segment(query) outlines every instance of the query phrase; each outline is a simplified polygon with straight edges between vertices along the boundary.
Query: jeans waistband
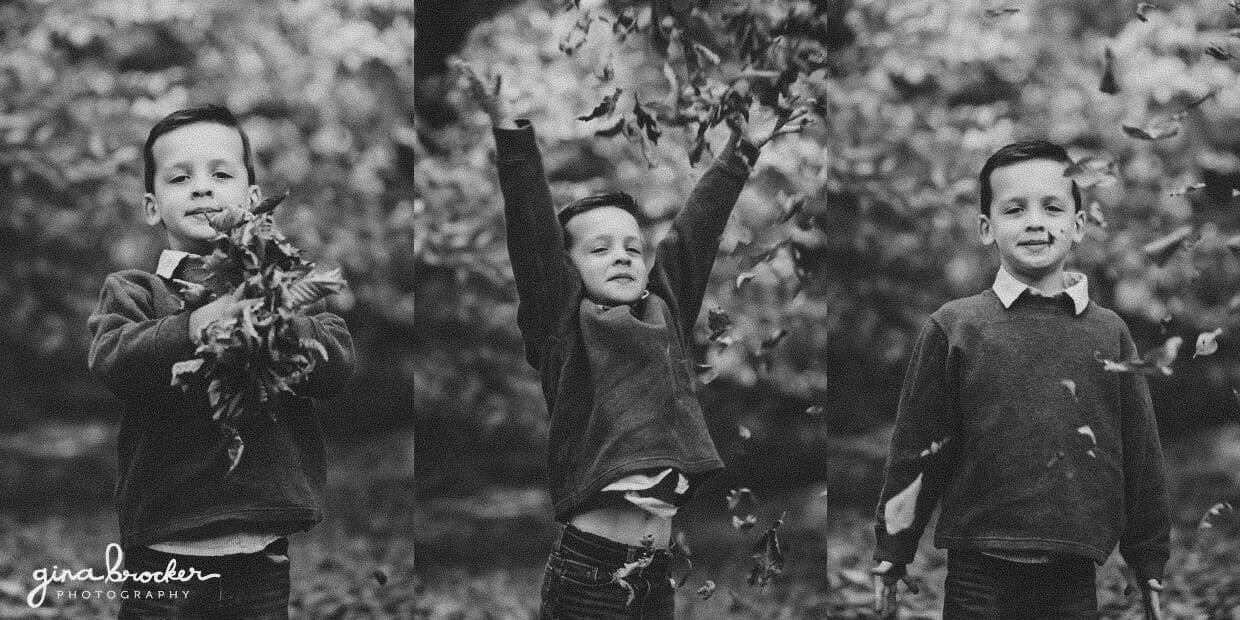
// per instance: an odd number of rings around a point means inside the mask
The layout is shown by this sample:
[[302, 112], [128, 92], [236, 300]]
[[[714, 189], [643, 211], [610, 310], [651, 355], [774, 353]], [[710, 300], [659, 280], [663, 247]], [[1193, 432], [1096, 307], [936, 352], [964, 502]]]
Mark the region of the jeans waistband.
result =
[[598, 562], [618, 566], [644, 558], [651, 558], [651, 567], [666, 566], [670, 558], [669, 550], [649, 548], [629, 545], [578, 529], [567, 523], [561, 531], [557, 545], [558, 549], [580, 555]]

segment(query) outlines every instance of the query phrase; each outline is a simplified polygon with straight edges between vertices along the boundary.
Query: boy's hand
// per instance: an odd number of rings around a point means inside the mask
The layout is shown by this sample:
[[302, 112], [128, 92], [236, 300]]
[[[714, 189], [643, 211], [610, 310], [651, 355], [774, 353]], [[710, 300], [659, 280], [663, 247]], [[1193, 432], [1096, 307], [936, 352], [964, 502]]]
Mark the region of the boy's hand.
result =
[[731, 115], [727, 119], [727, 123], [732, 131], [728, 143], [729, 147], [733, 146], [743, 137], [760, 149], [777, 136], [800, 132], [811, 123], [813, 119], [804, 118], [810, 109], [806, 107], [798, 107], [783, 115], [774, 115], [771, 127], [767, 129], [755, 131], [740, 113]]
[[241, 288], [236, 292], [222, 296], [192, 312], [189, 317], [189, 334], [192, 341], [196, 344], [200, 342], [200, 337], [203, 327], [216, 320], [236, 318], [242, 314], [246, 307], [252, 307], [261, 304], [262, 299], [244, 299], [239, 297]]
[[1143, 604], [1146, 620], [1162, 620], [1160, 594], [1164, 587], [1158, 579], [1149, 579], [1141, 588], [1143, 600]]
[[502, 75], [495, 75], [492, 86], [490, 77], [484, 77], [470, 62], [458, 61], [453, 65], [467, 81], [470, 97], [477, 106], [487, 113], [495, 127], [507, 128], [511, 129], [516, 127], [509, 104], [501, 95], [502, 83]]
[[907, 574], [905, 565], [896, 565], [889, 561], [883, 561], [871, 569], [875, 595], [875, 610], [879, 618], [886, 620], [895, 618], [898, 610], [898, 585], [900, 581], [904, 582], [912, 593], [919, 594], [919, 589]]

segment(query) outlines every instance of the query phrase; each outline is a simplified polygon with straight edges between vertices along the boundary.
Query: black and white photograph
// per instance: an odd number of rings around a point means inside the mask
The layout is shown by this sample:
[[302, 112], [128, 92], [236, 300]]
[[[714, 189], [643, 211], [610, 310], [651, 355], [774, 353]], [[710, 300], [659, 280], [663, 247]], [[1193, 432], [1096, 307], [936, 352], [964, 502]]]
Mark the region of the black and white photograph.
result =
[[0, 14], [0, 618], [425, 619], [989, 619], [1240, 620], [1240, 5], [1235, 1], [893, 0], [8, 0]]

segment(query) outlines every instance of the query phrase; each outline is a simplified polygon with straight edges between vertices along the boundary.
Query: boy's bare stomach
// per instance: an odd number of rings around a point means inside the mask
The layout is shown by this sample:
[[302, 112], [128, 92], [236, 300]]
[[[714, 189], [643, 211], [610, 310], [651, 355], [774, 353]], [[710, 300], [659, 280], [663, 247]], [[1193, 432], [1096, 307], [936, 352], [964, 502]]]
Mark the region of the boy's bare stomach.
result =
[[609, 507], [593, 509], [577, 514], [570, 519], [569, 523], [580, 530], [631, 546], [642, 546], [644, 540], [653, 540], [653, 548], [664, 549], [669, 546], [672, 528], [672, 519], [656, 516], [636, 506], [630, 507]]

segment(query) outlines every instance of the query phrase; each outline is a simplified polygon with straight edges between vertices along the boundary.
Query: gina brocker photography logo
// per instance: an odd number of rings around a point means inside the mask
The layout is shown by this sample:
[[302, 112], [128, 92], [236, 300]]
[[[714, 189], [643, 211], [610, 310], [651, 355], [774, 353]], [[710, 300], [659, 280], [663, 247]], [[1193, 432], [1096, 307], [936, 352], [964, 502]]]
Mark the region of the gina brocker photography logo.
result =
[[[50, 569], [38, 567], [32, 574], [36, 584], [27, 597], [27, 603], [33, 609], [43, 605], [51, 588], [56, 599], [93, 598], [121, 599], [140, 598], [159, 598], [172, 599], [189, 596], [189, 590], [176, 589], [175, 584], [221, 578], [217, 572], [204, 574], [194, 567], [179, 568], [174, 557], [162, 571], [144, 571], [135, 573], [122, 569], [124, 558], [120, 545], [110, 542], [105, 551], [106, 571], [101, 575], [93, 568], [72, 569], [54, 566]], [[125, 585], [130, 579], [139, 584], [169, 584], [167, 589], [117, 590], [109, 588], [91, 588], [89, 584], [96, 583]]]

